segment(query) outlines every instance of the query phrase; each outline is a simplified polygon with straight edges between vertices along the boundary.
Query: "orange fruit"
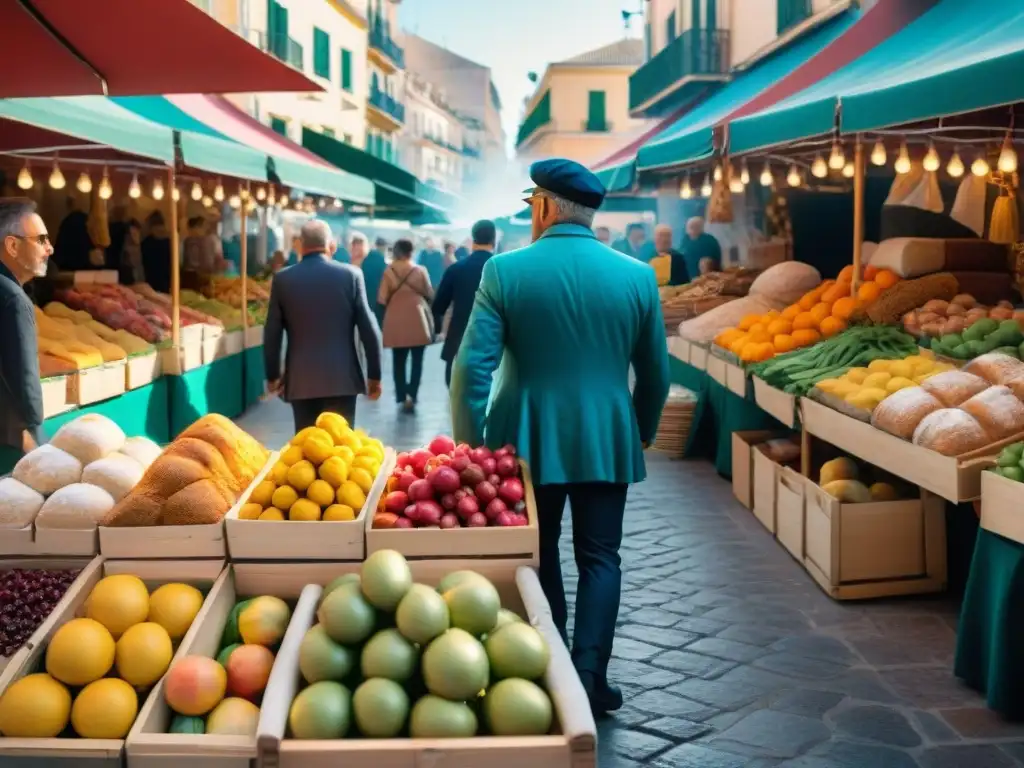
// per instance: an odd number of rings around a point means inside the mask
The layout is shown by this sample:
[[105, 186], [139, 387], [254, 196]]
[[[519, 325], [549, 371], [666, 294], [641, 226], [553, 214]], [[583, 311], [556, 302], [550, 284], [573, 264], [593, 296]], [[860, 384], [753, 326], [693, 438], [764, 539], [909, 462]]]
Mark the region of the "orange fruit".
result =
[[747, 315], [742, 319], [737, 327], [740, 330], [745, 331], [749, 330], [752, 326], [761, 321], [761, 316], [757, 315]]
[[818, 295], [814, 290], [802, 296], [798, 303], [802, 310], [809, 311], [814, 305], [818, 303]]
[[802, 347], [807, 346], [816, 342], [821, 338], [819, 332], [813, 329], [802, 329], [794, 331], [792, 336], [797, 347]]
[[788, 334], [782, 334], [775, 336], [773, 342], [775, 351], [778, 353], [784, 353], [793, 350], [795, 347], [795, 343], [793, 337]]
[[792, 329], [792, 324], [789, 319], [782, 318], [775, 320], [767, 326], [767, 333], [772, 337], [782, 334], [789, 334]]
[[889, 269], [883, 269], [878, 271], [874, 278], [874, 283], [882, 290], [888, 289], [896, 284], [901, 278]]
[[714, 343], [718, 346], [724, 349], [728, 349], [732, 343], [744, 335], [744, 332], [737, 329], [729, 329], [717, 335], [714, 340]]
[[794, 320], [792, 326], [793, 330], [809, 329], [816, 328], [818, 324], [808, 310], [798, 315]]
[[787, 307], [782, 311], [781, 316], [783, 318], [791, 320], [795, 318], [799, 313], [803, 311], [799, 304], [794, 304]]
[[731, 343], [729, 347], [729, 351], [738, 356], [739, 356], [742, 349], [749, 341], [749, 334], [744, 333], [743, 335]]
[[840, 298], [849, 297], [851, 292], [851, 285], [848, 283], [837, 283], [824, 292], [821, 297], [822, 302], [832, 304]]
[[745, 363], [756, 362], [756, 353], [760, 345], [756, 342], [749, 341], [744, 344], [738, 355], [740, 361]]
[[841, 282], [852, 283], [854, 275], [854, 269], [853, 265], [848, 265], [842, 269], [837, 278], [837, 282]]
[[863, 267], [863, 279], [866, 281], [874, 281], [876, 276], [879, 272], [878, 268], [870, 265]]
[[831, 304], [822, 302], [814, 306], [809, 313], [815, 322], [815, 327], [819, 327], [823, 320], [831, 315]]
[[864, 303], [868, 304], [876, 300], [881, 293], [881, 289], [878, 283], [872, 282], [865, 282], [859, 286], [857, 295], [859, 300]]
[[828, 338], [841, 332], [847, 328], [846, 321], [834, 316], [829, 316], [822, 320], [819, 327], [821, 333], [824, 338]]
[[760, 343], [771, 341], [771, 336], [765, 328], [757, 331], [752, 330], [748, 335], [748, 339], [753, 342]]
[[759, 344], [756, 353], [756, 360], [761, 361], [769, 359], [775, 355], [774, 343], [770, 341]]
[[845, 297], [837, 300], [832, 307], [832, 315], [842, 320], [848, 320], [856, 310], [858, 305], [856, 299], [849, 297]]

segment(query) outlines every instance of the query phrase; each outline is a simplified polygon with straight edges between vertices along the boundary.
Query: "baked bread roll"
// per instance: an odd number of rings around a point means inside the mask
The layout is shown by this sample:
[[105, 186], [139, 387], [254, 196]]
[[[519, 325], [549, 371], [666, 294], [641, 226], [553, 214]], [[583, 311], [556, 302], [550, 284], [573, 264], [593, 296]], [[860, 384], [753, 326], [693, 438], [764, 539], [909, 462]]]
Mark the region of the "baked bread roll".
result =
[[974, 417], [994, 440], [999, 440], [1024, 431], [1024, 404], [1007, 386], [992, 386], [964, 402], [960, 408]]
[[931, 413], [921, 420], [913, 436], [913, 444], [939, 453], [946, 456], [958, 456], [990, 444], [994, 441], [974, 416], [959, 408], [944, 408]]
[[929, 414], [942, 408], [943, 404], [920, 385], [900, 390], [885, 398], [873, 411], [871, 417], [872, 426], [906, 440], [911, 440], [919, 423]]
[[1024, 375], [1024, 363], [1017, 359], [1003, 353], [987, 353], [976, 358], [967, 363], [961, 370], [964, 372], [976, 375], [995, 385], [1005, 384], [1011, 379], [1019, 375]]
[[959, 370], [951, 370], [929, 377], [921, 385], [926, 391], [940, 401], [945, 408], [954, 408], [990, 386], [989, 382], [979, 376]]

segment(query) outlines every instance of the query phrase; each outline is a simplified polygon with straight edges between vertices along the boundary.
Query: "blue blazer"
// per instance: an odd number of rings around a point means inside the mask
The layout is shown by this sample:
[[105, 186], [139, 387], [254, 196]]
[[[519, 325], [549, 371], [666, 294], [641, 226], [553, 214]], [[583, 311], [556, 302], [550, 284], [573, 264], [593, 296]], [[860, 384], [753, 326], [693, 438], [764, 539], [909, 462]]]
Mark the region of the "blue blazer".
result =
[[462, 260], [452, 265], [445, 271], [433, 302], [434, 326], [439, 332], [443, 325], [444, 314], [452, 307], [452, 316], [441, 352], [441, 358], [446, 361], [454, 360], [466, 329], [484, 267], [493, 254], [489, 251], [479, 250]]
[[422, 250], [418, 256], [416, 262], [425, 268], [430, 279], [431, 287], [436, 291], [442, 279], [443, 273], [445, 272], [444, 257], [440, 251], [434, 250], [432, 251]]
[[[646, 476], [642, 445], [653, 440], [669, 388], [669, 360], [660, 301], [653, 270], [647, 265], [601, 244], [587, 227], [561, 223], [548, 229], [535, 244], [494, 257], [485, 264], [474, 307], [453, 368], [450, 397], [455, 440], [495, 447], [511, 442], [530, 463], [536, 484], [599, 482], [636, 483]], [[637, 380], [631, 395], [629, 377], [631, 365]]]

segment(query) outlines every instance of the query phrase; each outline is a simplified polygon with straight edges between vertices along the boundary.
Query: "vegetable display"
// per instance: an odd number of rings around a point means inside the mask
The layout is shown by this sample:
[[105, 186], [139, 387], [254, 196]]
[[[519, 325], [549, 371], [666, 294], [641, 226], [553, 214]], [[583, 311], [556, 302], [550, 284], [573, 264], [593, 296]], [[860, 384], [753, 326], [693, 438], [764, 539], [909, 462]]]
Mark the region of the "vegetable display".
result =
[[898, 500], [902, 497], [900, 482], [887, 473], [870, 466], [861, 467], [850, 457], [840, 457], [824, 463], [820, 469], [818, 484], [829, 495], [844, 503], [866, 503]]
[[814, 386], [817, 390], [842, 399], [846, 404], [870, 413], [877, 405], [896, 392], [919, 384], [931, 376], [955, 368], [952, 364], [942, 362], [920, 355], [912, 355], [904, 359], [898, 360], [877, 359], [870, 362], [867, 367], [853, 367], [840, 377], [821, 380]]
[[892, 326], [854, 326], [836, 336], [825, 340], [810, 348], [795, 350], [766, 361], [751, 366], [750, 371], [770, 385], [793, 395], [805, 395], [820, 381], [840, 377], [851, 368], [868, 366], [875, 359], [903, 359], [919, 351], [913, 337]]
[[1003, 448], [996, 460], [996, 465], [989, 470], [1010, 480], [1024, 483], [1024, 442], [1017, 442]]
[[1024, 339], [1024, 311], [1015, 309], [1007, 302], [1002, 302], [993, 308], [982, 306], [969, 294], [960, 294], [948, 302], [936, 299], [929, 301], [919, 308], [904, 315], [902, 321], [906, 331], [921, 338], [922, 345], [928, 346], [938, 354], [955, 359], [967, 360], [996, 350], [1014, 357], [1021, 357], [1020, 348]]

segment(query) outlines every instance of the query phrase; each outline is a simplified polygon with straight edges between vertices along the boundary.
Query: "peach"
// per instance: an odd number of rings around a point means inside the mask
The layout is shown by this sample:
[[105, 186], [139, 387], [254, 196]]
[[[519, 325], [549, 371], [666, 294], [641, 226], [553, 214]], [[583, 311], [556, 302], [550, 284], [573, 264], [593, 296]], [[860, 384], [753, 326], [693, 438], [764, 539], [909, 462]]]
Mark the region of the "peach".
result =
[[226, 688], [227, 676], [223, 667], [213, 659], [200, 656], [186, 656], [172, 666], [165, 677], [165, 698], [171, 709], [180, 714], [188, 716], [201, 716], [211, 711], [223, 699]]
[[262, 645], [246, 644], [235, 649], [227, 660], [227, 689], [230, 695], [242, 698], [251, 699], [262, 693], [268, 681], [274, 661], [274, 656], [271, 651]]

